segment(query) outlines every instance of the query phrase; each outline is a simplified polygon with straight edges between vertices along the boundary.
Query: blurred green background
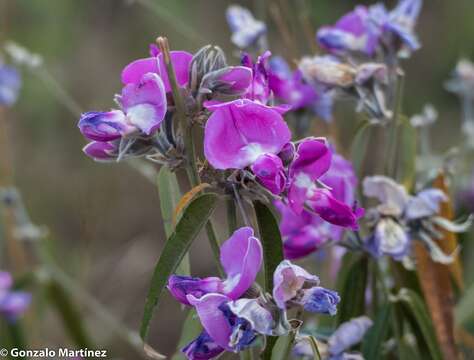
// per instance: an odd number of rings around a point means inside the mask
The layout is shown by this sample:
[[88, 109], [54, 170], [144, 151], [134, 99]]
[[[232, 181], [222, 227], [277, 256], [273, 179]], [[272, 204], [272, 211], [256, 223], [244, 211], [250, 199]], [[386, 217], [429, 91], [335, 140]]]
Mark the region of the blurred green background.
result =
[[[34, 221], [48, 226], [55, 240], [58, 262], [112, 312], [134, 329], [138, 328], [153, 267], [165, 240], [162, 227], [157, 193], [152, 183], [125, 164], [104, 165], [95, 163], [80, 152], [85, 143], [76, 126], [78, 118], [56, 99], [42, 80], [30, 72], [23, 72], [24, 84], [19, 102], [8, 113], [16, 182], [22, 193]], [[237, 52], [229, 41], [230, 35], [224, 16], [226, 7], [234, 2], [248, 7], [269, 21], [271, 50], [274, 54], [285, 53], [284, 45], [270, 15], [269, 8], [284, 1], [173, 0], [0, 0], [2, 40], [11, 39], [44, 57], [45, 66], [51, 74], [77, 102], [82, 110], [106, 110], [114, 106], [113, 95], [121, 90], [120, 73], [123, 66], [135, 59], [147, 56], [149, 44], [159, 35], [167, 35], [173, 49], [183, 49], [193, 52], [208, 43], [218, 44], [226, 51], [230, 64], [238, 61]], [[426, 0], [418, 28], [423, 48], [403, 64], [407, 74], [404, 104], [406, 114], [417, 113], [426, 102], [434, 103], [440, 113], [440, 120], [435, 126], [433, 145], [439, 151], [445, 150], [459, 139], [460, 112], [457, 99], [443, 89], [443, 83], [449, 76], [459, 57], [474, 58], [474, 0]], [[308, 15], [313, 33], [320, 25], [332, 23], [361, 1], [337, 0], [308, 0], [304, 1], [286, 1], [287, 12], [295, 25], [301, 13]], [[157, 349], [168, 354], [173, 351], [183, 318], [178, 305], [167, 296], [154, 320], [150, 342]], [[67, 345], [68, 341], [56, 317], [47, 311], [41, 316], [46, 320], [31, 328], [31, 337], [36, 347]], [[126, 345], [116, 338], [88, 311], [83, 309], [87, 327], [98, 344], [105, 345], [124, 358], [133, 358]], [[191, 258], [194, 275], [212, 275], [208, 244], [201, 240], [193, 245]], [[357, 117], [344, 111], [336, 120], [344, 138], [350, 141]], [[302, 34], [293, 40], [302, 51], [309, 51], [308, 37]], [[391, 7], [396, 2], [387, 0], [386, 5]]]

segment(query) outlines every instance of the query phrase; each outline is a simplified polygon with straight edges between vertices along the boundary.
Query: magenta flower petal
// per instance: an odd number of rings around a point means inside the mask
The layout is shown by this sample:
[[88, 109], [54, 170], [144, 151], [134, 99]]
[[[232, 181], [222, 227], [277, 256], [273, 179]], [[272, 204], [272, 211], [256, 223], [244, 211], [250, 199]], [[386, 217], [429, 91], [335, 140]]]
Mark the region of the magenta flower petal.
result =
[[315, 190], [315, 192], [311, 200], [310, 205], [319, 216], [332, 224], [350, 228], [354, 230], [358, 229], [357, 219], [363, 215], [363, 209], [359, 208], [354, 211], [350, 206], [334, 198], [328, 190], [322, 189]]
[[114, 143], [108, 142], [100, 142], [94, 141], [89, 143], [83, 148], [83, 152], [89, 157], [97, 161], [109, 161], [113, 160], [117, 158], [118, 147]]
[[78, 124], [78, 126], [82, 134], [87, 138], [91, 140], [102, 141], [109, 141], [117, 139], [125, 134], [133, 131], [134, 127], [127, 124], [125, 115], [120, 109], [107, 112], [89, 112], [82, 114]]
[[129, 83], [123, 88], [120, 100], [126, 114], [128, 122], [135, 126], [148, 136], [158, 129], [165, 116], [167, 108], [167, 104], [166, 95], [163, 83], [161, 79], [157, 74], [151, 73], [145, 73], [138, 83]]
[[333, 153], [332, 158], [331, 165], [328, 171], [319, 179], [325, 184], [331, 188], [331, 194], [338, 200], [343, 202], [348, 205], [352, 206], [355, 200], [355, 191], [357, 184], [357, 178], [354, 170], [352, 164], [340, 155]]
[[196, 298], [200, 298], [204, 295], [210, 293], [222, 293], [222, 280], [216, 277], [210, 277], [202, 279], [188, 276], [183, 276], [173, 275], [169, 278], [167, 287], [170, 292], [177, 300], [186, 305], [190, 305], [186, 295], [191, 295]]
[[249, 100], [236, 100], [236, 101], [208, 106], [208, 109], [214, 112], [207, 121], [204, 138], [204, 150], [206, 158], [215, 169], [228, 169], [233, 168], [242, 169], [251, 164], [261, 155], [267, 153], [278, 154], [286, 143], [290, 140], [291, 134], [288, 127], [279, 113], [271, 108]]
[[[122, 82], [125, 84], [134, 83], [138, 83], [144, 74], [151, 72], [159, 75], [163, 81], [165, 90], [167, 92], [171, 91], [171, 88], [167, 74], [166, 69], [162, 53], [157, 55], [159, 56], [137, 60], [127, 65], [122, 72]], [[192, 59], [192, 54], [184, 51], [171, 51], [171, 60], [173, 64], [177, 80], [179, 86], [184, 86], [188, 83], [189, 77], [189, 66]]]
[[221, 262], [228, 278], [224, 281], [224, 287], [223, 292], [230, 298], [234, 300], [239, 298], [254, 282], [262, 264], [262, 258], [263, 254], [262, 247], [259, 240], [254, 237], [253, 229], [249, 227], [242, 227], [234, 232], [232, 236], [225, 242], [221, 245]]
[[242, 66], [228, 67], [231, 69], [218, 78], [219, 81], [231, 84], [229, 91], [234, 94], [238, 94], [247, 92], [252, 80], [252, 71], [250, 68]]
[[229, 345], [230, 337], [232, 333], [232, 328], [227, 318], [221, 310], [220, 307], [231, 300], [231, 299], [224, 295], [211, 293], [205, 295], [198, 299], [191, 295], [187, 296], [189, 303], [194, 306], [200, 319], [201, 323], [206, 331], [216, 344], [229, 351], [232, 351]]
[[286, 260], [280, 263], [274, 272], [273, 281], [274, 282], [273, 297], [278, 307], [282, 309], [286, 309], [286, 302], [292, 299], [297, 295], [298, 291], [302, 289], [305, 284], [308, 283], [316, 286], [319, 285], [319, 279], [317, 276], [309, 274], [305, 269], [293, 264], [290, 261]]
[[259, 182], [274, 194], [279, 194], [283, 191], [286, 184], [286, 177], [284, 171], [282, 160], [277, 156], [273, 154], [263, 154], [257, 158], [254, 164], [251, 165], [251, 170], [256, 176]]
[[313, 181], [317, 179], [327, 172], [331, 164], [332, 154], [324, 138], [309, 138], [302, 141], [297, 148], [297, 155], [290, 167], [290, 177], [302, 172], [308, 175]]

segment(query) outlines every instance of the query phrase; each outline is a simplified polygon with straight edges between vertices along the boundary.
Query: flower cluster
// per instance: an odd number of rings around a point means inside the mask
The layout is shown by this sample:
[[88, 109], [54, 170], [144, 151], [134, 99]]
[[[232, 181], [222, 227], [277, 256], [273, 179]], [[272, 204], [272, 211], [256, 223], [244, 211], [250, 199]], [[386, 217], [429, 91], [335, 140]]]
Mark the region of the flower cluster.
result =
[[262, 293], [254, 282], [262, 264], [262, 247], [259, 240], [254, 235], [253, 228], [244, 227], [237, 230], [221, 247], [221, 262], [227, 276], [225, 280], [217, 277], [199, 278], [174, 275], [169, 279], [168, 288], [172, 295], [183, 304], [195, 308], [204, 329], [200, 335], [182, 350], [189, 359], [212, 359], [224, 351], [239, 352], [252, 345], [259, 335], [279, 336], [287, 333], [291, 327], [287, 319], [286, 311], [291, 308], [298, 307], [310, 312], [334, 315], [337, 311], [336, 306], [340, 299], [336, 292], [320, 287], [318, 277], [310, 274], [302, 268], [285, 259], [276, 269], [273, 278], [274, 287], [272, 295]]
[[10, 274], [4, 271], [0, 271], [0, 315], [9, 321], [14, 321], [26, 311], [31, 301], [31, 295], [28, 293], [22, 291], [12, 290], [13, 280]]
[[364, 195], [375, 198], [381, 203], [377, 207], [369, 210], [367, 214], [367, 220], [371, 228], [371, 235], [366, 241], [366, 248], [376, 257], [387, 255], [397, 260], [404, 260], [409, 258], [413, 241], [418, 239], [427, 247], [434, 261], [446, 264], [453, 261], [453, 254], [444, 254], [434, 239], [442, 239], [441, 229], [453, 232], [462, 232], [467, 230], [471, 223], [471, 218], [462, 224], [454, 223], [440, 216], [440, 203], [448, 200], [446, 194], [439, 189], [431, 188], [425, 189], [414, 195], [409, 195], [404, 187], [393, 180], [383, 176], [365, 177], [363, 184]]

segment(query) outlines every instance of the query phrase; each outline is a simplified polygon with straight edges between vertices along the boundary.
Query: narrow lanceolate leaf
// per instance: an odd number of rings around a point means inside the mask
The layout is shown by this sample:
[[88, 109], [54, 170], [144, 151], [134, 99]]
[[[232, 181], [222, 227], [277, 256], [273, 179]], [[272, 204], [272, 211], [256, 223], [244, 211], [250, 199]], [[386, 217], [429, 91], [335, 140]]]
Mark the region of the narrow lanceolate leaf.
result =
[[276, 268], [283, 259], [283, 248], [281, 236], [277, 220], [271, 210], [267, 206], [267, 205], [259, 201], [255, 201], [254, 204], [262, 244], [263, 248], [265, 280], [265, 291], [271, 293], [273, 289], [273, 274]]
[[[271, 337], [275, 340], [274, 345], [272, 348], [271, 355], [266, 351], [263, 353], [262, 357], [263, 360], [286, 360], [290, 358], [290, 354], [293, 347], [295, 341], [295, 337], [302, 323], [301, 321], [297, 320], [292, 320], [290, 321], [292, 329], [286, 335], [278, 337]], [[266, 350], [269, 344], [267, 342]]]
[[201, 195], [194, 199], [184, 211], [173, 233], [166, 243], [155, 268], [147, 298], [141, 325], [140, 334], [144, 341], [147, 336], [153, 312], [158, 305], [160, 298], [167, 283], [169, 276], [173, 274], [189, 249], [193, 240], [196, 238], [202, 228], [209, 218], [217, 204], [217, 195], [212, 193]]
[[391, 307], [390, 305], [383, 305], [378, 311], [373, 325], [365, 336], [362, 346], [362, 352], [365, 360], [375, 360], [380, 359], [380, 355], [382, 351], [382, 346], [389, 332], [390, 325]]
[[175, 208], [173, 214], [172, 221], [173, 225], [175, 225], [178, 219], [182, 212], [182, 211], [197, 194], [206, 188], [210, 187], [210, 185], [206, 183], [201, 183], [190, 190], [182, 196]]
[[64, 327], [70, 338], [79, 348], [91, 348], [93, 346], [87, 334], [81, 315], [71, 298], [61, 285], [54, 280], [50, 280], [46, 285], [46, 289], [50, 302], [55, 308], [63, 323]]
[[342, 267], [343, 271], [339, 274], [338, 289], [341, 301], [338, 307], [337, 320], [338, 324], [351, 320], [353, 318], [364, 314], [365, 304], [365, 291], [367, 283], [368, 267], [368, 260], [366, 256], [362, 256], [358, 254], [347, 253], [344, 257], [343, 262], [344, 266]]
[[[175, 224], [173, 221], [173, 213], [179, 202], [181, 197], [178, 181], [176, 175], [163, 165], [158, 173], [157, 184], [160, 201], [160, 205], [164, 228], [166, 236], [168, 239], [174, 230]], [[182, 275], [190, 275], [190, 264], [188, 255], [186, 254], [175, 273]]]
[[[454, 263], [454, 268], [433, 261], [428, 250], [418, 242], [415, 247], [415, 251], [417, 263], [417, 272], [422, 290], [431, 318], [433, 321], [435, 332], [443, 354], [445, 358], [454, 359], [458, 357], [454, 336], [454, 293], [450, 276], [450, 268], [452, 273], [456, 273], [461, 276], [459, 269]], [[450, 254], [456, 249], [457, 243], [455, 235], [446, 231], [439, 229], [444, 236], [441, 240], [434, 240], [443, 251]], [[452, 209], [450, 201], [441, 205], [441, 210], [440, 215], [447, 218], [452, 217]], [[434, 186], [440, 188], [448, 194], [447, 188], [444, 181], [444, 177], [441, 173], [435, 181]]]
[[190, 310], [182, 327], [181, 335], [178, 344], [176, 352], [173, 356], [171, 360], [186, 360], [186, 358], [180, 350], [187, 345], [201, 333], [202, 327], [198, 317], [195, 310]]
[[411, 325], [418, 340], [419, 346], [425, 347], [429, 354], [428, 358], [435, 360], [442, 360], [443, 358], [439, 345], [437, 341], [432, 321], [425, 305], [423, 301], [417, 293], [410, 289], [403, 288], [393, 300], [401, 303], [403, 307], [404, 313]]

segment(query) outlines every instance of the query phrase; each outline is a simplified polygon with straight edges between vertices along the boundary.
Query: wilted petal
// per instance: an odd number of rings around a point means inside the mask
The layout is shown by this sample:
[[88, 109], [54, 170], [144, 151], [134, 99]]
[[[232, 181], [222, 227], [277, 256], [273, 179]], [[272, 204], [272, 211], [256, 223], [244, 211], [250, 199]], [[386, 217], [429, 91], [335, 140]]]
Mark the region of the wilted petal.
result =
[[205, 360], [212, 359], [216, 357], [221, 354], [225, 350], [214, 342], [214, 341], [209, 335], [206, 331], [202, 331], [198, 337], [192, 341], [181, 350], [189, 360]]
[[103, 142], [117, 139], [126, 134], [135, 131], [134, 127], [127, 124], [125, 115], [120, 109], [107, 112], [89, 112], [82, 114], [78, 124], [79, 129], [84, 136], [89, 139]]
[[337, 329], [331, 336], [328, 341], [330, 355], [334, 356], [342, 353], [361, 341], [367, 331], [373, 324], [372, 320], [366, 316], [362, 316], [353, 319], [340, 325]]
[[[127, 65], [122, 72], [122, 82], [125, 84], [134, 83], [138, 83], [145, 74], [150, 72], [159, 75], [163, 82], [165, 91], [167, 92], [171, 91], [171, 87], [169, 81], [164, 61], [163, 54], [159, 54], [157, 57], [153, 57], [137, 60]], [[189, 65], [191, 62], [193, 55], [184, 51], [171, 51], [170, 54], [171, 59], [175, 72], [177, 80], [179, 86], [184, 86], [188, 83], [189, 77]]]
[[215, 342], [218, 346], [230, 351], [234, 350], [229, 346], [230, 338], [232, 334], [232, 328], [227, 318], [221, 310], [220, 307], [230, 301], [231, 299], [224, 295], [211, 293], [205, 295], [198, 299], [191, 295], [187, 297], [190, 304], [196, 308], [197, 313], [204, 328], [209, 335]]
[[241, 169], [253, 163], [260, 155], [268, 153], [277, 154], [290, 139], [291, 135], [288, 127], [279, 113], [271, 108], [248, 100], [237, 100], [232, 102], [207, 106], [209, 110], [214, 111], [207, 121], [204, 138], [204, 150], [206, 158], [215, 169], [225, 169], [234, 168]]
[[284, 171], [282, 160], [277, 156], [273, 154], [263, 154], [257, 158], [254, 164], [251, 165], [251, 170], [256, 176], [260, 183], [268, 189], [275, 194], [279, 194], [283, 191], [286, 184], [286, 177]]
[[253, 284], [262, 264], [262, 247], [259, 240], [254, 237], [253, 229], [249, 227], [242, 227], [234, 232], [232, 236], [225, 242], [221, 245], [221, 262], [228, 278], [224, 281], [223, 292], [231, 299], [237, 299]]
[[372, 176], [370, 177], [366, 177], [363, 182], [363, 192], [365, 196], [377, 198], [381, 203], [383, 210], [388, 212], [392, 215], [398, 216], [402, 214], [409, 199], [409, 197], [404, 187], [388, 177], [382, 176]]
[[406, 255], [410, 248], [410, 239], [405, 229], [399, 224], [391, 218], [384, 218], [378, 222], [373, 235], [369, 242], [369, 250], [376, 256], [388, 255], [397, 260], [401, 259]]
[[274, 320], [271, 314], [268, 310], [261, 306], [258, 299], [240, 299], [235, 301], [228, 304], [230, 310], [238, 317], [247, 320], [250, 324], [253, 330], [261, 334], [268, 335], [273, 335], [272, 330], [274, 324]]
[[354, 85], [356, 70], [355, 68], [347, 64], [342, 63], [337, 59], [331, 56], [316, 56], [312, 57], [303, 57], [299, 63], [298, 66], [305, 80], [312, 84], [322, 86], [326, 88], [340, 87], [344, 88], [348, 88]]
[[340, 301], [340, 298], [337, 292], [321, 287], [317, 286], [306, 290], [304, 290], [304, 295], [301, 301], [301, 303], [306, 311], [325, 314], [334, 315], [337, 313], [337, 305]]
[[436, 262], [447, 265], [453, 263], [459, 251], [459, 247], [451, 254], [445, 254], [439, 246], [424, 232], [420, 231], [418, 234], [423, 242], [427, 247], [430, 253], [431, 258]]
[[173, 275], [169, 278], [167, 287], [170, 292], [177, 300], [186, 305], [190, 305], [186, 295], [191, 295], [194, 297], [199, 299], [204, 295], [210, 293], [222, 293], [222, 280], [216, 277], [210, 277], [202, 279], [188, 276], [183, 276]]
[[324, 138], [309, 138], [304, 140], [298, 145], [295, 159], [291, 165], [289, 170], [291, 178], [299, 173], [304, 173], [308, 175], [313, 182], [327, 172], [331, 164], [332, 154]]
[[112, 161], [116, 159], [118, 154], [118, 147], [115, 143], [109, 142], [100, 142], [94, 141], [89, 143], [83, 148], [83, 152], [89, 157], [97, 161]]
[[129, 83], [123, 88], [120, 100], [126, 114], [129, 123], [135, 126], [148, 136], [158, 129], [165, 116], [167, 108], [167, 104], [166, 95], [163, 83], [161, 79], [157, 74], [151, 73], [145, 73], [138, 83]]
[[420, 218], [433, 216], [439, 213], [440, 209], [440, 203], [448, 200], [447, 196], [442, 190], [431, 188], [422, 191], [415, 196], [410, 198], [406, 207], [404, 216], [409, 220], [421, 219]]
[[293, 299], [306, 283], [315, 285], [319, 285], [319, 279], [317, 276], [309, 274], [305, 269], [293, 264], [288, 260], [284, 260], [279, 264], [274, 273], [273, 278], [274, 286], [273, 293], [273, 297], [278, 307], [282, 309], [286, 309], [286, 302]]

